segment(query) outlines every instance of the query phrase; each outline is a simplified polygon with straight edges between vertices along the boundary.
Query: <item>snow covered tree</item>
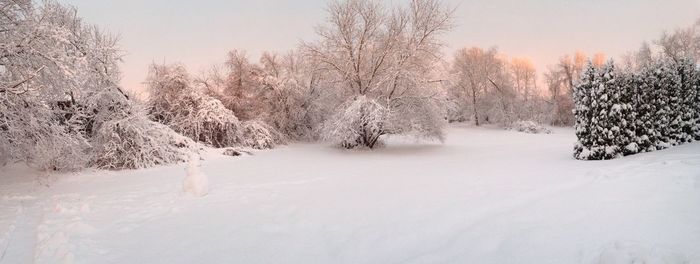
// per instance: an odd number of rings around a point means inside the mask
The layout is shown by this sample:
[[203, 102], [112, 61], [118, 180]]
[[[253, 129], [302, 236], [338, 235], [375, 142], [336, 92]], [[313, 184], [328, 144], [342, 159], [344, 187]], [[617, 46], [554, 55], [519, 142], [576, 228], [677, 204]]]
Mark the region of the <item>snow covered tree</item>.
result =
[[[324, 124], [322, 131], [324, 138], [341, 139], [339, 143], [347, 148], [360, 147], [374, 147], [378, 138], [385, 134], [408, 133], [432, 139], [442, 139], [443, 122], [430, 119], [442, 116], [438, 102], [442, 92], [430, 80], [432, 69], [440, 57], [440, 43], [438, 36], [450, 29], [451, 11], [445, 8], [436, 0], [413, 0], [408, 8], [399, 8], [389, 11], [381, 6], [379, 2], [368, 0], [348, 0], [329, 4], [328, 23], [319, 27], [317, 32], [321, 39], [318, 43], [304, 43], [306, 53], [320, 63], [324, 69], [324, 74], [339, 96], [341, 108]], [[336, 136], [339, 127], [354, 127], [341, 137]], [[419, 112], [413, 111], [417, 106], [424, 111]], [[410, 115], [422, 115], [417, 118]]]
[[654, 85], [657, 81], [652, 74], [653, 69], [653, 65], [645, 65], [640, 73], [631, 74], [631, 81], [636, 89], [634, 104], [634, 108], [636, 112], [636, 118], [635, 122], [637, 142], [639, 148], [639, 152], [646, 152], [656, 150], [656, 146], [659, 134], [655, 125], [656, 119], [656, 105], [652, 103], [654, 99]]
[[697, 66], [696, 65], [696, 69], [697, 71], [695, 76], [694, 85], [694, 90], [696, 95], [695, 98], [696, 98], [694, 102], [695, 108], [695, 125], [694, 130], [695, 136], [695, 140], [700, 140], [700, 70], [697, 70]]
[[698, 117], [697, 101], [698, 93], [696, 81], [698, 77], [698, 71], [695, 64], [690, 59], [685, 59], [676, 63], [676, 72], [679, 78], [679, 88], [676, 93], [676, 96], [679, 97], [676, 113], [678, 119], [679, 125], [678, 135], [676, 139], [680, 144], [688, 142], [694, 141], [698, 128], [696, 124]]
[[592, 104], [593, 113], [591, 121], [591, 133], [594, 139], [593, 159], [611, 159], [621, 155], [621, 148], [616, 144], [615, 140], [621, 136], [620, 128], [617, 126], [621, 120], [621, 106], [617, 104], [614, 95], [617, 90], [617, 80], [615, 74], [614, 64], [611, 61], [603, 66], [599, 71], [597, 75], [598, 81], [598, 86], [594, 88], [594, 96]]
[[262, 76], [262, 69], [257, 65], [249, 61], [248, 57], [244, 51], [234, 50], [228, 53], [228, 58], [225, 64], [228, 71], [225, 76], [224, 85], [221, 89], [221, 94], [220, 99], [228, 109], [234, 112], [234, 114], [242, 120], [249, 120], [259, 118], [268, 111], [263, 108], [266, 106], [262, 101], [265, 96], [266, 88], [261, 82], [264, 77]]
[[264, 85], [268, 87], [269, 91], [265, 100], [268, 105], [269, 113], [262, 119], [281, 133], [290, 138], [300, 140], [318, 138], [315, 132], [327, 117], [327, 113], [337, 106], [328, 103], [334, 100], [328, 90], [321, 89], [324, 85], [329, 85], [325, 81], [323, 72], [315, 61], [299, 52], [293, 51], [284, 56], [277, 65], [270, 60], [261, 59], [264, 65], [265, 78], [263, 79]]
[[[634, 77], [627, 73], [617, 72], [613, 69], [614, 78], [611, 82], [612, 87], [612, 100], [613, 104], [609, 113], [609, 117], [613, 126], [612, 129], [614, 137], [613, 144], [618, 147], [621, 155], [629, 155], [636, 154], [639, 150], [636, 134], [636, 116], [637, 112], [634, 108], [635, 102], [636, 84], [634, 81]], [[608, 67], [614, 68], [611, 60]]]
[[74, 9], [51, 1], [44, 1], [40, 5], [30, 1], [14, 1], [0, 0], [2, 12], [0, 19], [0, 107], [2, 111], [0, 125], [0, 143], [12, 160], [25, 161], [46, 170], [58, 170], [79, 169], [86, 165], [95, 123], [99, 121], [95, 116], [102, 111], [113, 111], [109, 107], [95, 100], [107, 95], [118, 100], [127, 97], [117, 85], [119, 78], [118, 64], [121, 56], [116, 39], [104, 33], [96, 27], [83, 23]]
[[596, 93], [595, 92], [599, 85], [599, 81], [595, 67], [590, 62], [585, 68], [578, 83], [574, 87], [573, 94], [575, 106], [574, 110], [575, 122], [574, 128], [578, 140], [574, 148], [574, 157], [581, 160], [596, 159], [601, 153], [597, 153], [597, 141], [592, 130], [595, 124], [593, 121], [598, 109], [595, 100]]
[[580, 80], [574, 88], [574, 101], [576, 105], [574, 112], [576, 119], [575, 127], [578, 140], [575, 148], [574, 155], [577, 159], [589, 160], [610, 159], [625, 155], [636, 154], [639, 150], [636, 128], [635, 94], [636, 84], [635, 79], [616, 70], [612, 59], [601, 68], [597, 70], [591, 62], [586, 66]]
[[657, 149], [662, 149], [667, 148], [675, 144], [675, 137], [677, 130], [675, 107], [677, 107], [677, 99], [674, 94], [677, 89], [678, 83], [675, 72], [668, 61], [661, 61], [656, 64], [650, 74], [649, 82], [651, 86], [652, 103], [656, 112], [654, 114], [654, 126], [657, 140], [656, 145]]
[[[675, 61], [667, 58], [662, 58], [641, 66], [640, 72], [636, 72], [636, 67], [628, 68], [628, 72], [620, 72], [615, 70], [611, 61], [596, 73], [590, 64], [582, 76], [582, 80], [576, 87], [574, 97], [576, 104], [575, 114], [577, 119], [576, 126], [578, 141], [575, 150], [575, 157], [579, 159], [606, 159], [643, 152], [656, 150], [693, 141], [698, 129], [698, 88], [697, 84], [698, 72], [697, 66], [690, 60]], [[585, 92], [592, 86], [592, 93]], [[589, 100], [587, 94], [591, 95]]]
[[[590, 101], [575, 93], [577, 121], [576, 127], [579, 138], [575, 152], [576, 157], [582, 159], [605, 159], [610, 158], [609, 152], [613, 152], [609, 140], [613, 140], [624, 155], [658, 150], [700, 139], [700, 70], [697, 66], [700, 43], [698, 22], [689, 28], [679, 29], [671, 33], [664, 33], [656, 43], [661, 50], [657, 50], [645, 43], [639, 51], [628, 55], [626, 63], [626, 72], [616, 76], [615, 86], [605, 86], [610, 80], [603, 71], [599, 76], [601, 83]], [[581, 120], [585, 115], [583, 110], [601, 111], [600, 118]], [[587, 136], [589, 131], [597, 138], [592, 150], [586, 148], [590, 142]], [[607, 152], [599, 155], [601, 147], [607, 148]], [[588, 82], [581, 82], [582, 87], [587, 87]], [[619, 124], [610, 131], [611, 124]], [[634, 130], [634, 139], [630, 136]], [[607, 109], [612, 104], [613, 108]]]
[[43, 1], [40, 5], [30, 1], [0, 1], [1, 14], [0, 19], [0, 55], [0, 145], [3, 155], [14, 161], [24, 161], [43, 170], [74, 170], [90, 166], [112, 169], [139, 168], [182, 161], [181, 156], [189, 150], [179, 143], [170, 143], [169, 138], [181, 137], [167, 127], [160, 126], [148, 120], [144, 112], [138, 110], [139, 104], [131, 100], [119, 87], [121, 53], [117, 44], [117, 39], [95, 27], [82, 22], [75, 9], [50, 1]]
[[665, 89], [668, 89], [668, 105], [669, 111], [668, 115], [669, 121], [667, 132], [670, 146], [675, 146], [680, 144], [684, 141], [682, 133], [683, 119], [682, 105], [683, 105], [682, 77], [683, 73], [677, 69], [680, 66], [676, 63], [670, 62], [668, 66], [669, 70]]

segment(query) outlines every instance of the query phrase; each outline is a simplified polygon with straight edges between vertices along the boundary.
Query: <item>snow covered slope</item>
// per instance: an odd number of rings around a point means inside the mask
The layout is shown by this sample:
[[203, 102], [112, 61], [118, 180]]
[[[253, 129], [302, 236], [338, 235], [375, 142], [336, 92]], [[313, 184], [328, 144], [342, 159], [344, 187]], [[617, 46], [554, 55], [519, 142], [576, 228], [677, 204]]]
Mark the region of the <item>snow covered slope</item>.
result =
[[529, 134], [485, 128], [452, 126], [445, 144], [418, 143], [403, 139], [391, 139], [387, 147], [374, 151], [344, 151], [321, 144], [297, 144], [270, 151], [258, 151], [253, 156], [233, 157], [219, 155], [219, 149], [204, 154], [201, 169], [209, 178], [209, 194], [200, 198], [182, 193], [186, 165], [122, 172], [91, 171], [75, 174], [35, 178], [30, 170], [17, 166], [2, 168], [0, 175], [0, 263], [263, 263], [700, 263], [700, 144], [694, 143], [666, 150], [609, 161], [577, 161], [572, 158], [573, 130], [556, 128], [553, 134]]

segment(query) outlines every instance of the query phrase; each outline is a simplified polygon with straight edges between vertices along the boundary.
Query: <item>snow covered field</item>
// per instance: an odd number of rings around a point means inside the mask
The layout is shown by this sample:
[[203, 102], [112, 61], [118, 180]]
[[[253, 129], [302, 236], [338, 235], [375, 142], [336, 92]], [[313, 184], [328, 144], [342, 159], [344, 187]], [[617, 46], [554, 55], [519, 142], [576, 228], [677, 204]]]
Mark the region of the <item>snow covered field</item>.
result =
[[389, 140], [387, 147], [373, 151], [345, 151], [322, 144], [296, 144], [237, 158], [220, 155], [221, 150], [211, 150], [204, 155], [201, 171], [209, 177], [209, 194], [201, 199], [182, 193], [186, 165], [122, 172], [94, 171], [36, 179], [31, 171], [20, 166], [4, 167], [0, 173], [0, 263], [403, 263], [700, 263], [700, 144], [696, 143], [611, 161], [577, 161], [572, 158], [573, 130], [556, 128], [553, 134], [536, 135], [492, 129], [451, 126], [445, 144], [416, 142], [397, 138]]

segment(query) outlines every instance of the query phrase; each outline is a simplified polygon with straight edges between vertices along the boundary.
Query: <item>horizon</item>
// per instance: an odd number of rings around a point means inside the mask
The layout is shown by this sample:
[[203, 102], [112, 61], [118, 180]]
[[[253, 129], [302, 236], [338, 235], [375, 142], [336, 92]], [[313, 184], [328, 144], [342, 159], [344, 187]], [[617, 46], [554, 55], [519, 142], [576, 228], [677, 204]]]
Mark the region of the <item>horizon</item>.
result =
[[[115, 1], [59, 0], [75, 7], [86, 22], [93, 24], [120, 36], [120, 45], [125, 52], [121, 84], [126, 89], [137, 93], [145, 91], [143, 84], [150, 64], [154, 62], [180, 62], [195, 74], [224, 62], [227, 52], [235, 49], [245, 51], [252, 62], [257, 62], [262, 51], [284, 53], [298, 47], [302, 40], [311, 41], [317, 39], [314, 28], [325, 20], [327, 1], [317, 0], [299, 2], [276, 0], [245, 2], [216, 0], [204, 5], [181, 0], [173, 1]], [[663, 32], [690, 25], [700, 18], [700, 0], [678, 0], [668, 1], [654, 0], [636, 1], [630, 5], [627, 1], [555, 1], [551, 0], [529, 3], [513, 0], [502, 0], [485, 2], [447, 0], [446, 4], [455, 9], [454, 18], [455, 28], [443, 37], [446, 46], [443, 50], [447, 61], [451, 61], [454, 52], [465, 47], [498, 47], [500, 53], [512, 58], [524, 58], [532, 61], [537, 70], [538, 85], [542, 85], [542, 74], [562, 56], [580, 51], [589, 56], [598, 53], [617, 59], [624, 54], [638, 49], [643, 42], [658, 38]], [[392, 7], [405, 1], [388, 1]]]

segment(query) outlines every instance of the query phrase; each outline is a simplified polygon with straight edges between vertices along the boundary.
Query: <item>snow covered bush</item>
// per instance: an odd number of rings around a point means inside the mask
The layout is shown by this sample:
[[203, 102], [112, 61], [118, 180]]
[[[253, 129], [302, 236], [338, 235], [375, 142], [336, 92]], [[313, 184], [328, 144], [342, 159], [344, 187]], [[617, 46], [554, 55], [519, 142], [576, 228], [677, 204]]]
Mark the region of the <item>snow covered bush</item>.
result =
[[387, 109], [375, 101], [364, 96], [358, 96], [340, 106], [341, 111], [332, 116], [322, 127], [322, 139], [339, 143], [343, 148], [367, 147], [372, 148], [377, 144], [379, 137], [385, 133], [385, 123], [387, 119]]
[[180, 65], [153, 65], [149, 73], [148, 86], [151, 94], [149, 99], [150, 115], [154, 120], [168, 126], [177, 132], [199, 142], [218, 148], [236, 146], [247, 146], [262, 149], [285, 143], [284, 137], [272, 128], [258, 121], [250, 121], [241, 123], [232, 111], [228, 109], [218, 100], [206, 94], [203, 90], [194, 87], [184, 67]]
[[271, 149], [280, 144], [284, 144], [286, 141], [285, 136], [278, 132], [272, 127], [261, 121], [257, 120], [250, 120], [242, 123], [241, 129], [243, 134], [241, 136], [242, 140], [241, 145], [257, 149]]
[[203, 95], [194, 91], [190, 93], [184, 93], [179, 97], [172, 110], [173, 118], [169, 124], [170, 127], [182, 134], [198, 141], [218, 148], [223, 147], [233, 146], [237, 144], [241, 141], [240, 136], [241, 124], [232, 112], [224, 107], [218, 100]]
[[444, 140], [443, 128], [446, 123], [441, 112], [437, 108], [437, 103], [430, 100], [409, 98], [398, 98], [387, 108], [383, 104], [365, 96], [359, 96], [346, 102], [339, 107], [340, 111], [328, 119], [321, 128], [322, 140], [337, 142], [341, 146], [349, 149], [359, 147], [374, 148], [383, 134], [395, 134], [413, 136], [417, 138]]
[[0, 142], [5, 162], [12, 161], [23, 161], [39, 169], [48, 171], [67, 170], [76, 170], [84, 167], [86, 163], [86, 155], [90, 146], [85, 135], [77, 131], [71, 131], [68, 126], [61, 124], [52, 109], [43, 103], [36, 102], [29, 98], [24, 98], [11, 93], [0, 93]]
[[152, 65], [147, 82], [150, 93], [149, 105], [150, 109], [150, 115], [155, 121], [167, 125], [177, 132], [197, 141], [216, 147], [224, 147], [233, 146], [240, 142], [240, 123], [232, 111], [225, 108], [221, 102], [193, 88], [188, 74], [182, 65]]
[[551, 134], [552, 132], [551, 130], [536, 122], [532, 121], [522, 121], [522, 120], [514, 123], [510, 128], [511, 129], [520, 132], [528, 133], [533, 134]]
[[178, 134], [167, 126], [152, 121], [143, 113], [139, 113], [108, 121], [100, 125], [93, 138], [94, 149], [92, 155], [91, 165], [104, 169], [136, 169], [176, 163], [185, 161], [190, 153], [197, 151], [197, 144], [190, 139]]
[[68, 133], [63, 132], [64, 127], [57, 126], [53, 126], [51, 134], [37, 134], [35, 141], [35, 145], [30, 150], [29, 154], [31, 157], [30, 162], [37, 168], [44, 171], [69, 171], [78, 170], [86, 167], [88, 159], [89, 147], [87, 140], [79, 136], [75, 136]]

